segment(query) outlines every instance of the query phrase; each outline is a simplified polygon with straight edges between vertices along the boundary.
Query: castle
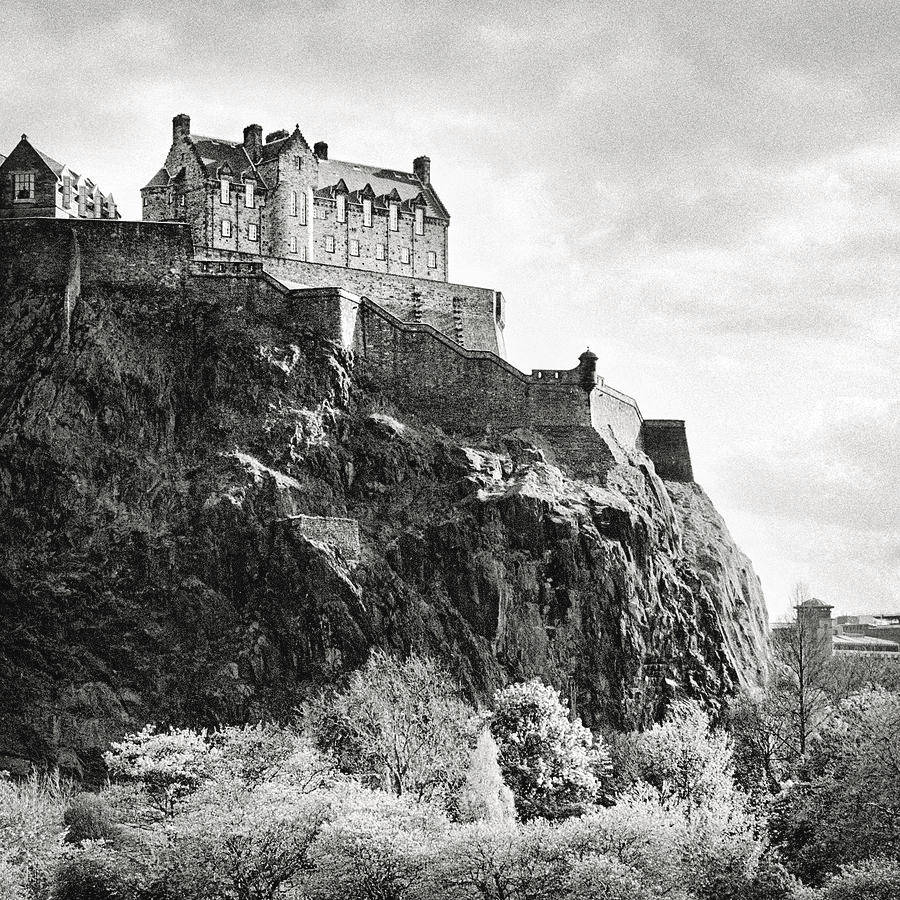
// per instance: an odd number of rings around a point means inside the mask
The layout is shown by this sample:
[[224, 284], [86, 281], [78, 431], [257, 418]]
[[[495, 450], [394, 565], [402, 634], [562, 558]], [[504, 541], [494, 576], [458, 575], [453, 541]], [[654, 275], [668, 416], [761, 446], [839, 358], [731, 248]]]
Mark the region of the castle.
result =
[[240, 143], [191, 135], [189, 116], [174, 117], [172, 143], [164, 165], [142, 190], [144, 222], [62, 222], [29, 217], [0, 223], [0, 283], [39, 283], [58, 292], [66, 341], [79, 303], [89, 301], [92, 292], [111, 289], [120, 297], [144, 289], [157, 295], [164, 289], [187, 301], [212, 302], [238, 310], [252, 304], [287, 307], [299, 328], [310, 328], [353, 353], [357, 371], [369, 377], [395, 404], [456, 433], [528, 429], [544, 437], [556, 460], [578, 476], [603, 480], [611, 467], [634, 451], [644, 452], [664, 480], [694, 480], [683, 420], [644, 420], [635, 400], [605, 383], [597, 370], [598, 357], [587, 350], [573, 369], [521, 372], [504, 358], [505, 303], [501, 292], [447, 281], [448, 214], [431, 184], [429, 158], [418, 156], [410, 173], [330, 160], [324, 142], [310, 147], [299, 130], [274, 132], [263, 142], [261, 126], [248, 125]]

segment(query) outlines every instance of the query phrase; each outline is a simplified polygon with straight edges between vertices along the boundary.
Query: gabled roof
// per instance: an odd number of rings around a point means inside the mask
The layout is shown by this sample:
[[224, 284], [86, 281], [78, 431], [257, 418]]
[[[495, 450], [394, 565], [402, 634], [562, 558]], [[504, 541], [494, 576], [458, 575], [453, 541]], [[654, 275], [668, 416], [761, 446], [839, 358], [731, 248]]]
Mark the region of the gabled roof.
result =
[[235, 177], [243, 177], [250, 174], [265, 186], [265, 182], [250, 159], [245, 150], [243, 144], [224, 140], [196, 135], [190, 135], [190, 139], [198, 153], [208, 176], [215, 177], [220, 168], [227, 165]]
[[60, 176], [65, 166], [42, 152], [36, 148], [33, 148], [35, 151], [54, 173], [58, 177]]
[[414, 174], [401, 171], [330, 159], [320, 159], [318, 165], [318, 189], [329, 188], [343, 181], [352, 196], [369, 185], [375, 197], [386, 197], [395, 193], [401, 202], [411, 201], [423, 194], [426, 204], [426, 215], [448, 219], [449, 215], [433, 189], [418, 179]]

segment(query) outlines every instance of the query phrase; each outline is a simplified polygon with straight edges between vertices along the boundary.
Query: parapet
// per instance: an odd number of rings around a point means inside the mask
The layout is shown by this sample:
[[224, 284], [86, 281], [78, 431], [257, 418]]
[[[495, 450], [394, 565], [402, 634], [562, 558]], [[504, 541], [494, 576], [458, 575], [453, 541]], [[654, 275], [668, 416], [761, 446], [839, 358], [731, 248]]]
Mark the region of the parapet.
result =
[[643, 421], [640, 433], [640, 448], [653, 462], [657, 473], [662, 479], [677, 482], [690, 482], [694, 480], [690, 455], [686, 435], [684, 420], [650, 419]]

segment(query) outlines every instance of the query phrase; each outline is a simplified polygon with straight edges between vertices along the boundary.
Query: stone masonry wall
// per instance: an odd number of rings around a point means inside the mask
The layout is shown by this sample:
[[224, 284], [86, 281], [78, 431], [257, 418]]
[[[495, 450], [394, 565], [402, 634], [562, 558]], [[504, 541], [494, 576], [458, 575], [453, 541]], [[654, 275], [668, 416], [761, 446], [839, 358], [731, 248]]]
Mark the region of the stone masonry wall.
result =
[[680, 482], [693, 482], [692, 464], [686, 436], [684, 420], [644, 420], [641, 429], [639, 446], [653, 461], [658, 475], [665, 480]]
[[325, 517], [305, 515], [290, 516], [290, 523], [296, 531], [308, 539], [325, 545], [335, 549], [346, 562], [353, 564], [359, 561], [361, 554], [361, 547], [358, 521], [354, 519], [335, 517]]
[[[425, 279], [400, 276], [308, 262], [287, 258], [266, 257], [262, 260], [265, 270], [275, 276], [313, 287], [338, 287], [369, 298], [404, 322], [427, 323], [469, 349], [487, 350], [502, 356], [506, 354], [502, 333], [501, 293], [490, 289]], [[241, 254], [204, 252], [202, 257], [213, 259], [251, 259]]]

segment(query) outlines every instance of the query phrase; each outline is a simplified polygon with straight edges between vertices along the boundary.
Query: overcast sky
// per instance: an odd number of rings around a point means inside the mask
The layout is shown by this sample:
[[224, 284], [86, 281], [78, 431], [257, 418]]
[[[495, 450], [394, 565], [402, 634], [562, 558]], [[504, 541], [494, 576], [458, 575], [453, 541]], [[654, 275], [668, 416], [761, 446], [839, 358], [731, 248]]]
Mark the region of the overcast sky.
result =
[[506, 297], [508, 355], [519, 367], [570, 367], [589, 343], [608, 382], [638, 398], [644, 416], [686, 418], [696, 474], [760, 574], [773, 618], [784, 615], [791, 584], [801, 579], [839, 612], [900, 610], [900, 335], [900, 7], [895, 0], [784, 2], [440, 3], [247, 2], [137, 3], [4, 1], [0, 72], [0, 152], [8, 153], [24, 130], [38, 147], [113, 191], [125, 217], [139, 217], [139, 189], [164, 162], [174, 114], [187, 112], [199, 134], [239, 139], [244, 125], [258, 121], [266, 132], [298, 123], [309, 141], [327, 140], [333, 157], [409, 170], [415, 155], [431, 155], [433, 183], [451, 213], [450, 279], [501, 289]]

